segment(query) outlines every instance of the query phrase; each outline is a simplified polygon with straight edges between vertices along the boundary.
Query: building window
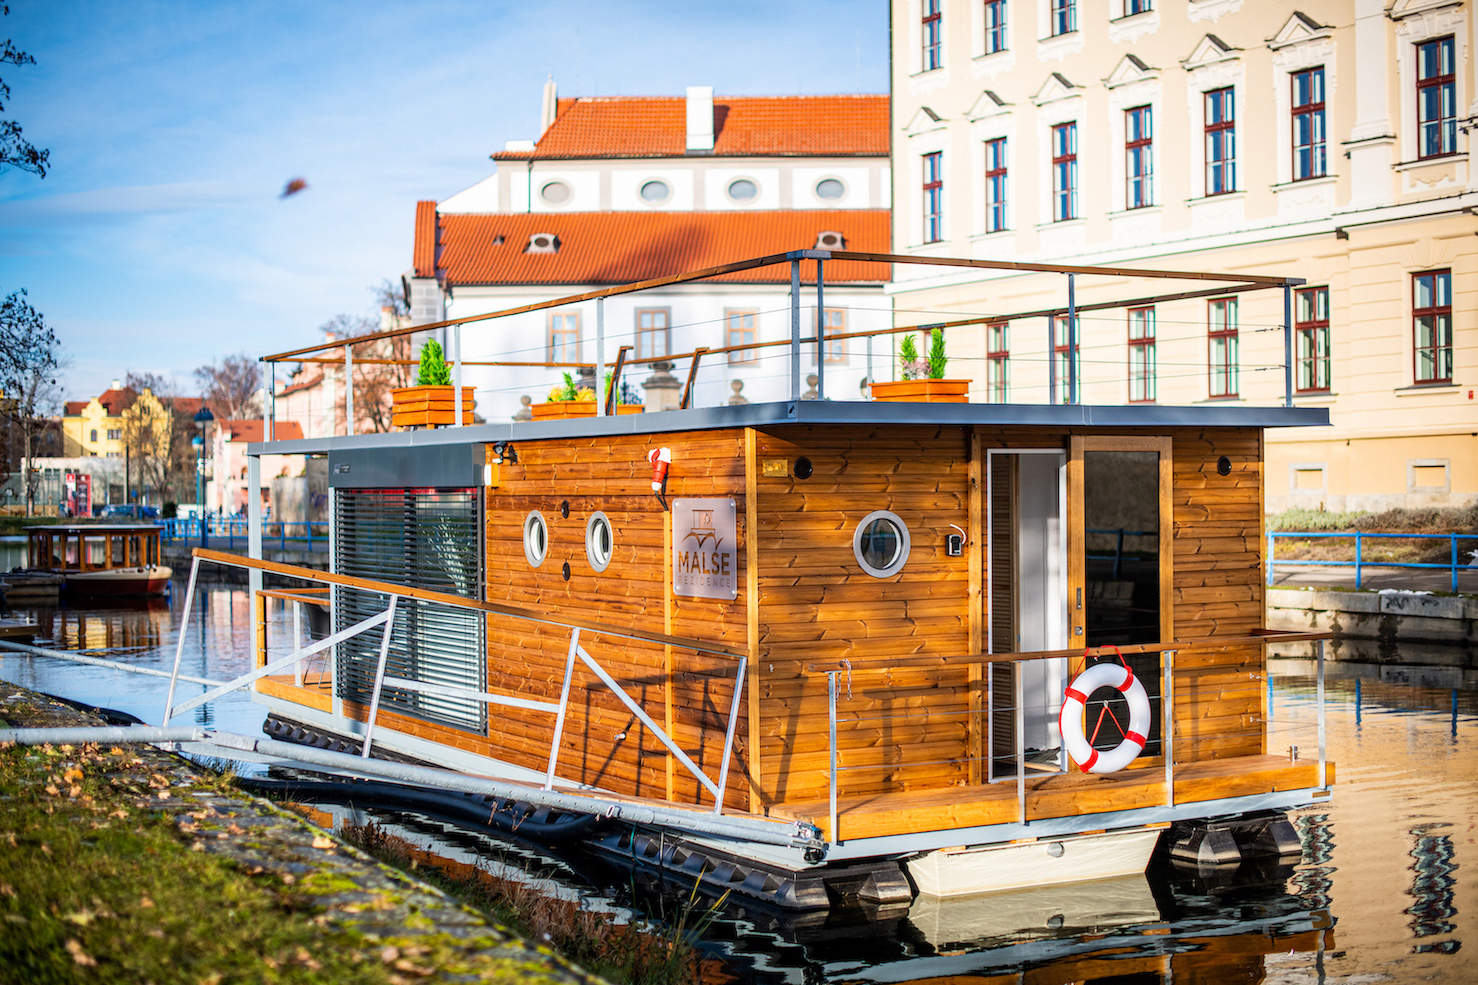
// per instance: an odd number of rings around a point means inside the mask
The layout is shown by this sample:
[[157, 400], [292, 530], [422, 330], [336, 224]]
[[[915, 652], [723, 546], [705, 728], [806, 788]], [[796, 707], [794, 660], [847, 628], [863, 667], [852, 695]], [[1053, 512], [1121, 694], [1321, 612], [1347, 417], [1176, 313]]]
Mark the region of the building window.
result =
[[642, 359], [665, 357], [670, 353], [670, 322], [668, 309], [636, 309], [637, 336], [636, 359]]
[[1126, 208], [1132, 209], [1153, 205], [1152, 116], [1151, 106], [1144, 106], [1127, 110], [1125, 114], [1126, 162]]
[[1299, 392], [1327, 392], [1330, 388], [1330, 343], [1327, 287], [1297, 289], [1295, 300], [1296, 386]]
[[987, 403], [1008, 403], [1009, 369], [1009, 322], [990, 324], [987, 329], [988, 350], [987, 355]]
[[942, 241], [942, 151], [924, 155], [923, 164], [924, 242], [929, 243]]
[[576, 312], [562, 314], [550, 313], [548, 325], [548, 361], [552, 363], [568, 363], [579, 362], [580, 326], [580, 314]]
[[[725, 324], [725, 347], [753, 345], [756, 340], [756, 328], [757, 310], [748, 310], [726, 309], [724, 314]], [[728, 362], [732, 364], [756, 362], [759, 358], [755, 349], [742, 349], [728, 352]]]
[[1071, 403], [1075, 389], [1080, 400], [1082, 368], [1080, 347], [1076, 332], [1073, 329], [1074, 323], [1064, 316], [1056, 320], [1054, 354], [1058, 392], [1058, 402], [1064, 404]]
[[1053, 126], [1051, 139], [1053, 195], [1053, 221], [1062, 221], [1076, 218], [1077, 163], [1076, 122], [1071, 122]]
[[1050, 36], [1057, 36], [1077, 31], [1076, 16], [1076, 0], [1050, 0]]
[[1415, 355], [1415, 383], [1451, 383], [1453, 378], [1451, 270], [1445, 270], [1413, 275], [1413, 320]]
[[941, 37], [942, 29], [941, 0], [923, 0], [922, 33], [923, 55], [923, 71], [941, 68]]
[[1214, 398], [1239, 396], [1237, 299], [1210, 300], [1208, 310], [1208, 349], [1209, 395]]
[[1418, 158], [1427, 158], [1452, 154], [1456, 149], [1456, 104], [1453, 37], [1449, 36], [1417, 44]]
[[122, 457], [121, 452], [107, 452], [105, 456], [107, 458], [116, 459]]
[[1317, 67], [1291, 74], [1292, 99], [1293, 181], [1325, 176], [1327, 172], [1325, 134], [1324, 69]]
[[95, 429], [90, 429], [90, 442], [95, 443], [98, 441], [98, 431]]
[[1152, 0], [1124, 0], [1124, 15], [1125, 17], [1148, 12], [1152, 10]]
[[1139, 403], [1155, 402], [1156, 398], [1156, 315], [1154, 306], [1128, 309], [1129, 401]]
[[108, 429], [106, 432], [106, 436], [107, 440], [114, 441], [121, 440], [122, 434], [122, 429]]
[[1004, 50], [1008, 47], [1007, 20], [1007, 0], [986, 0], [984, 8], [985, 16], [985, 53], [989, 54]]
[[1229, 87], [1205, 93], [1206, 196], [1233, 192], [1236, 188], [1235, 160], [1236, 156], [1235, 135], [1234, 88]]
[[1007, 138], [998, 138], [985, 143], [986, 160], [986, 232], [998, 232], [1008, 228], [1007, 200], [1008, 196]]
[[829, 364], [844, 364], [848, 361], [846, 339], [835, 338], [831, 336], [846, 332], [846, 309], [835, 309], [829, 308], [824, 310], [825, 361]]

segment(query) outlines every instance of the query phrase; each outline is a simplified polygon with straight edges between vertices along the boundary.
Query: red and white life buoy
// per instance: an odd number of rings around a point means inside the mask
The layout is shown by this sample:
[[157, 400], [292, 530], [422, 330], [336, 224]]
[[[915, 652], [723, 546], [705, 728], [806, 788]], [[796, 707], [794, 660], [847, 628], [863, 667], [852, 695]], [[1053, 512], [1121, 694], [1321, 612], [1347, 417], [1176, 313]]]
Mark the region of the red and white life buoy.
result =
[[[1068, 685], [1059, 718], [1059, 729], [1070, 756], [1086, 772], [1103, 774], [1121, 770], [1142, 753], [1150, 723], [1151, 709], [1145, 688], [1125, 665], [1105, 662], [1097, 664], [1087, 669]], [[1113, 750], [1101, 752], [1092, 748], [1084, 733], [1083, 716], [1088, 699], [1100, 687], [1112, 687], [1122, 692], [1130, 710], [1130, 721], [1123, 742]]]

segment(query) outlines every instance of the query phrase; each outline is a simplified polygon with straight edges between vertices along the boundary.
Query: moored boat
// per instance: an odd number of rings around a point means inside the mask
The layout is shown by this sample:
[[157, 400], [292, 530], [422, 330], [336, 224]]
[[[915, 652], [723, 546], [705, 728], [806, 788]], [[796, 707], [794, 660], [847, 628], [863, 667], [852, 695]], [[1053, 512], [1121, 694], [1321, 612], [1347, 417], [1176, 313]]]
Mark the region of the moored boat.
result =
[[172, 568], [161, 561], [159, 527], [153, 523], [132, 524], [58, 524], [26, 527], [30, 570], [63, 576], [67, 593], [88, 596], [130, 596], [163, 594], [173, 574]]

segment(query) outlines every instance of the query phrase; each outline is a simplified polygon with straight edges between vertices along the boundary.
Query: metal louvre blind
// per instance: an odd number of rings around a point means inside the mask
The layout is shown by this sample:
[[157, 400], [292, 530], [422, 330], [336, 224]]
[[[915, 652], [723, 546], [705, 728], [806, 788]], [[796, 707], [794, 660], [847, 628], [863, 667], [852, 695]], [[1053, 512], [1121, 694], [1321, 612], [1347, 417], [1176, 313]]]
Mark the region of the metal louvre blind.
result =
[[[336, 573], [475, 598], [480, 596], [480, 496], [476, 489], [336, 489], [334, 505]], [[398, 605], [386, 665], [387, 675], [481, 691], [485, 689], [484, 618], [481, 613], [413, 599], [402, 599]], [[401, 691], [387, 686], [382, 690], [380, 707], [407, 716], [477, 732], [486, 732], [486, 705], [479, 702]], [[382, 633], [371, 629], [336, 647], [339, 696], [366, 704], [370, 702]], [[339, 587], [335, 589], [334, 626], [335, 632], [386, 609], [389, 600], [378, 593]]]

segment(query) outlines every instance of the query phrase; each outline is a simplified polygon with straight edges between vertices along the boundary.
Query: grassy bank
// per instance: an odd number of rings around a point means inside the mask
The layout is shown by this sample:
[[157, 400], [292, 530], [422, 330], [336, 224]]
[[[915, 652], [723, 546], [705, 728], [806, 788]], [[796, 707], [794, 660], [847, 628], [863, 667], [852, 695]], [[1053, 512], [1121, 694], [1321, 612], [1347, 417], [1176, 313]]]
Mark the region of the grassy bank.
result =
[[[1397, 509], [1378, 512], [1332, 512], [1297, 509], [1267, 516], [1265, 523], [1268, 531], [1339, 533], [1424, 534], [1459, 534], [1459, 564], [1465, 564], [1470, 558], [1467, 552], [1478, 549], [1478, 505], [1461, 508]], [[1363, 543], [1363, 561], [1374, 564], [1382, 562], [1450, 564], [1451, 540], [1423, 538], [1383, 538]], [[1326, 537], [1305, 539], [1276, 538], [1276, 558], [1284, 560], [1354, 560], [1354, 538]]]

